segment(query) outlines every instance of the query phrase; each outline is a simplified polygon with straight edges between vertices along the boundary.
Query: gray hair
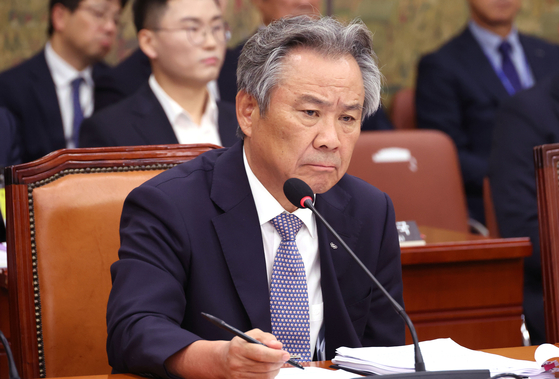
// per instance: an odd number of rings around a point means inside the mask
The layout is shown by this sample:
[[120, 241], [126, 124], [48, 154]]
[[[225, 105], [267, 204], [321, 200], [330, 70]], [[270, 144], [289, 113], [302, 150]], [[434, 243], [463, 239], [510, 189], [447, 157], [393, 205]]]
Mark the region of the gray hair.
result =
[[237, 72], [237, 83], [238, 91], [244, 91], [256, 99], [262, 116], [266, 115], [270, 102], [271, 93], [280, 82], [284, 59], [292, 50], [299, 48], [306, 48], [318, 53], [327, 58], [335, 59], [348, 55], [353, 56], [361, 70], [365, 92], [362, 118], [371, 115], [378, 109], [380, 102], [380, 93], [382, 76], [377, 65], [372, 43], [372, 34], [361, 20], [357, 19], [345, 25], [330, 17], [314, 18], [307, 16], [298, 16], [278, 20], [261, 29], [247, 41], [242, 50], [239, 60]]

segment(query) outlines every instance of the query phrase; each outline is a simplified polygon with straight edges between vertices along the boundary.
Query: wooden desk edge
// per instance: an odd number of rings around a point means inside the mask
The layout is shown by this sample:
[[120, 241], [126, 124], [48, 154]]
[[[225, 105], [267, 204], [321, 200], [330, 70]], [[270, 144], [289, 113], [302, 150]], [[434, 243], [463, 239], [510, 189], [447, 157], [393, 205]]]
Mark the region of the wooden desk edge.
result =
[[[523, 346], [521, 347], [486, 349], [479, 350], [486, 352], [503, 356], [510, 358], [534, 361], [534, 352], [538, 346]], [[139, 379], [143, 377], [132, 374], [112, 374], [110, 375], [101, 375], [81, 376], [61, 378], [59, 379]], [[331, 361], [320, 361], [316, 362], [302, 363], [306, 367], [311, 367], [328, 368], [332, 364]], [[283, 367], [292, 367], [287, 365]], [[555, 345], [559, 347], [559, 343]]]

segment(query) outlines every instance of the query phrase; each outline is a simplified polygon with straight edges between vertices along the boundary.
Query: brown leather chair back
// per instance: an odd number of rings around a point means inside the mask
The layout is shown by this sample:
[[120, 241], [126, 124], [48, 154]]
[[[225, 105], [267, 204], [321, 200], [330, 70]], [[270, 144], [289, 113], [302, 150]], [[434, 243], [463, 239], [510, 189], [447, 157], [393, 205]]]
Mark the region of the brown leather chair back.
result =
[[546, 328], [546, 339], [548, 343], [559, 343], [559, 173], [559, 143], [539, 146], [534, 148], [534, 154], [537, 190], [538, 215], [540, 234], [540, 247], [543, 283], [545, 324]]
[[415, 129], [417, 126], [415, 100], [415, 89], [411, 88], [404, 88], [395, 93], [392, 99], [390, 110], [390, 117], [395, 129]]
[[362, 132], [354, 150], [348, 173], [357, 176], [387, 193], [394, 203], [397, 221], [416, 221], [418, 225], [423, 225], [464, 232], [469, 232], [467, 208], [461, 173], [458, 161], [457, 152], [453, 142], [447, 135], [439, 131], [414, 129], [416, 130], [381, 131]]
[[110, 373], [105, 347], [106, 341], [106, 306], [111, 286], [110, 265], [118, 259], [120, 216], [124, 200], [131, 190], [164, 170], [191, 159], [216, 146], [210, 145], [171, 145], [113, 148], [60, 150], [37, 161], [7, 168], [8, 256], [11, 332], [14, 353], [22, 378], [78, 376]]

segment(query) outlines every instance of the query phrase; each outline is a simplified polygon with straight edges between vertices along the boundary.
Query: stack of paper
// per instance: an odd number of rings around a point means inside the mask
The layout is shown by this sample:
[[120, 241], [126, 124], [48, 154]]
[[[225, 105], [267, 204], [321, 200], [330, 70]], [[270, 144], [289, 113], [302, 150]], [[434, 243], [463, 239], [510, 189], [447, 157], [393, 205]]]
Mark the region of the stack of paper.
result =
[[[420, 342], [421, 351], [423, 356], [427, 371], [465, 370], [474, 369], [487, 369], [491, 372], [491, 376], [502, 373], [514, 373], [519, 375], [532, 377], [544, 373], [541, 363], [512, 359], [493, 354], [471, 350], [461, 346], [450, 339], [437, 339], [429, 341]], [[336, 350], [337, 355], [332, 362], [344, 367], [380, 374], [388, 374], [414, 372], [414, 345], [394, 347], [377, 347], [355, 348], [340, 347]]]

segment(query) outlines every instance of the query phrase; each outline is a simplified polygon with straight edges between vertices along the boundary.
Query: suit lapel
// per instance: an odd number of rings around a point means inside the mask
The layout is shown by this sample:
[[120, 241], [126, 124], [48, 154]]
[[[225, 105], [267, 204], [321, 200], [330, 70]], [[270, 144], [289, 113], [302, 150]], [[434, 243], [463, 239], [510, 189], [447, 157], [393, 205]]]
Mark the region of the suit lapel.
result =
[[265, 260], [260, 226], [253, 198], [243, 164], [242, 151], [243, 144], [239, 142], [222, 155], [215, 164], [211, 193], [211, 197], [215, 204], [225, 212], [212, 220], [222, 248], [223, 253], [236, 289], [253, 327], [267, 331], [271, 331], [271, 326], [269, 306], [269, 294]]
[[[356, 264], [350, 256], [321, 222], [317, 220], [317, 227], [319, 243], [321, 274], [321, 283], [324, 307], [324, 329], [326, 345], [326, 355], [328, 359], [334, 357], [336, 348], [343, 345], [350, 346], [360, 346], [360, 342], [353, 328], [352, 323], [346, 308], [338, 281], [338, 276]], [[335, 186], [325, 194], [317, 196], [316, 205], [317, 209], [352, 250], [355, 248], [361, 229], [361, 223], [347, 215], [344, 210], [352, 197], [339, 186]]]
[[147, 145], [166, 144], [177, 144], [178, 141], [173, 129], [161, 105], [147, 82], [140, 87], [136, 96], [136, 101], [132, 102], [132, 113], [136, 116], [133, 121], [133, 127], [143, 144]]
[[553, 65], [557, 63], [554, 61], [550, 62], [547, 56], [547, 52], [539, 46], [533, 44], [525, 35], [519, 34], [519, 39], [525, 54], [527, 60], [531, 70], [534, 76], [534, 83], [540, 80], [554, 71]]
[[457, 62], [461, 62], [467, 68], [467, 72], [471, 73], [475, 81], [485, 88], [487, 92], [491, 94], [498, 99], [509, 97], [509, 95], [499, 78], [489, 60], [467, 27], [464, 32], [456, 39], [456, 46]]
[[55, 86], [43, 52], [43, 51], [35, 56], [33, 66], [31, 70], [29, 79], [32, 83], [31, 87], [33, 90], [34, 100], [37, 108], [43, 116], [45, 121], [41, 129], [41, 133], [46, 140], [50, 141], [50, 151], [58, 149], [65, 148], [66, 144], [63, 127], [61, 113]]

